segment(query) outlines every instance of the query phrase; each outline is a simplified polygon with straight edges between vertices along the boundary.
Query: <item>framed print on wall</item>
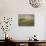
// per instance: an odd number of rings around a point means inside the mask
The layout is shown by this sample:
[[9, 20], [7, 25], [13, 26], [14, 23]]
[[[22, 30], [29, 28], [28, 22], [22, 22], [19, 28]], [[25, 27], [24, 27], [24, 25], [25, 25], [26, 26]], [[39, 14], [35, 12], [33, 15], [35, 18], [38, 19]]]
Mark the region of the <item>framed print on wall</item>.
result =
[[18, 17], [18, 25], [21, 26], [34, 26], [34, 15], [32, 14], [19, 14]]

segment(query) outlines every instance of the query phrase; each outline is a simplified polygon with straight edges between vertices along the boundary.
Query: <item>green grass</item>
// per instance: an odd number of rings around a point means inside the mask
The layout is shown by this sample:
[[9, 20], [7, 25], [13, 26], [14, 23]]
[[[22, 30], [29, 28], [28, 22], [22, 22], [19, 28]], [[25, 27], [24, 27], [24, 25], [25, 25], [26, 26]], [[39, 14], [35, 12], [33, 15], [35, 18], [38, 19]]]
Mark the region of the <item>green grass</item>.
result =
[[23, 19], [19, 19], [18, 22], [19, 26], [34, 26], [34, 20], [29, 20]]

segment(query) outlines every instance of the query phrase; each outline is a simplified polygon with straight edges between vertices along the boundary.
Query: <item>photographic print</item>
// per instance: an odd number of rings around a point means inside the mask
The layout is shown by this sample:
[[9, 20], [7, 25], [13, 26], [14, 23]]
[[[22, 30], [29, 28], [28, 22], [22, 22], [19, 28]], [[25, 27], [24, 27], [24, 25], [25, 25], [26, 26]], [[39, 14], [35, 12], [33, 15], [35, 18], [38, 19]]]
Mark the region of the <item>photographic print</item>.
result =
[[19, 14], [18, 19], [18, 25], [21, 26], [34, 26], [34, 15], [32, 14]]

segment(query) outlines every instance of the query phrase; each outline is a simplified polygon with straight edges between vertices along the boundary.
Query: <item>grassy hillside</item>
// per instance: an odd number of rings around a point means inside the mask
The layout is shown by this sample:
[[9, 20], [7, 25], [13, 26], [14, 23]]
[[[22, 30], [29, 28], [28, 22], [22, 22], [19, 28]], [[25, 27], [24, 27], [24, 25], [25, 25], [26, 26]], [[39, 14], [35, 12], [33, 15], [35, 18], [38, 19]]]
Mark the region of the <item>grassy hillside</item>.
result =
[[23, 19], [19, 19], [18, 22], [19, 26], [34, 26], [34, 20]]

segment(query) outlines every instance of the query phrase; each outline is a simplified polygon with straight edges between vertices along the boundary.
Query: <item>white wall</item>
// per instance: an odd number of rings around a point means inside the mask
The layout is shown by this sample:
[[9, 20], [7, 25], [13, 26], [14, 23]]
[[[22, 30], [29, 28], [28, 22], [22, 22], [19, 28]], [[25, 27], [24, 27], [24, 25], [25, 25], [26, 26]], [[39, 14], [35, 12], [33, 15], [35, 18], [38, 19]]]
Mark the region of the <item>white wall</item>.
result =
[[[36, 34], [38, 39], [40, 40], [44, 40], [45, 38], [44, 34], [45, 36], [44, 32], [45, 34], [45, 20], [44, 22], [45, 18], [45, 14], [44, 13], [46, 12], [46, 8], [43, 8], [45, 7], [43, 3], [43, 7], [38, 8], [35, 8], [31, 7], [28, 0], [0, 0], [0, 15], [1, 17], [5, 16], [8, 17], [6, 16], [14, 18], [13, 19], [12, 26], [9, 32], [10, 34], [18, 40], [26, 40], [30, 37], [31, 37], [35, 34]], [[34, 14], [35, 18], [35, 26], [33, 27], [19, 27], [18, 24], [18, 14]], [[1, 33], [3, 32], [1, 31], [0, 30], [0, 35], [3, 35]], [[1, 39], [4, 37], [0, 36], [0, 40]]]

